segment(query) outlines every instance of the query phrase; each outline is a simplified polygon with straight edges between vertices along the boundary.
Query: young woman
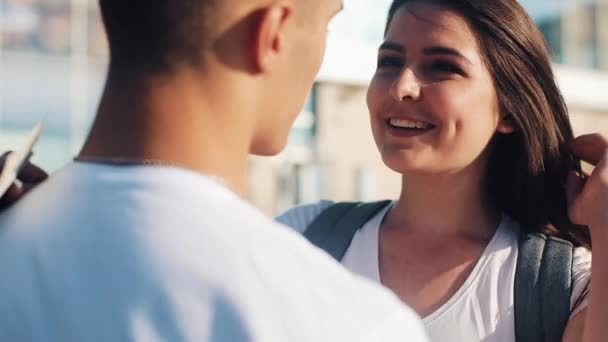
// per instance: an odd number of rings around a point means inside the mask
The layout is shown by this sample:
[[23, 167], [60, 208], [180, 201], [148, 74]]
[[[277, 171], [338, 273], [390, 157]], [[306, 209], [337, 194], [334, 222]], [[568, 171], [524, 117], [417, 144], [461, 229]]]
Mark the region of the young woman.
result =
[[[390, 10], [384, 41], [379, 50], [377, 70], [368, 92], [368, 104], [373, 134], [385, 165], [402, 175], [401, 196], [381, 210], [357, 231], [341, 261], [350, 270], [387, 286], [420, 314], [433, 341], [515, 341], [514, 290], [520, 231], [539, 232], [569, 240], [575, 244], [572, 268], [571, 311], [563, 339], [570, 341], [601, 341], [607, 336], [606, 324], [608, 257], [596, 254], [594, 265], [596, 277], [591, 281], [590, 230], [573, 222], [592, 228], [594, 248], [603, 254], [608, 246], [608, 169], [605, 165], [606, 140], [597, 135], [574, 139], [565, 104], [555, 82], [548, 53], [542, 35], [524, 9], [514, 0], [477, 1], [473, 0], [395, 0]], [[302, 232], [333, 202], [325, 202], [294, 208], [279, 217], [280, 221]], [[583, 187], [576, 156], [600, 163]]]

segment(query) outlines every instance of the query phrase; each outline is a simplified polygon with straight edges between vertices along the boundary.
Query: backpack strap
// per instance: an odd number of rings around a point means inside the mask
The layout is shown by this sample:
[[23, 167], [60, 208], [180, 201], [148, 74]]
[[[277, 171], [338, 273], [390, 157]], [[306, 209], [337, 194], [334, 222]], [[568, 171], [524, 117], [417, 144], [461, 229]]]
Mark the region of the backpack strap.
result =
[[356, 233], [363, 225], [377, 214], [382, 209], [388, 206], [393, 201], [388, 200], [368, 203], [356, 202], [347, 202], [337, 203], [329, 207], [319, 214], [307, 228], [303, 235], [313, 244], [327, 252], [337, 261], [341, 261], [352, 241]]
[[570, 303], [572, 288], [572, 270], [574, 246], [570, 242], [538, 233], [522, 233], [520, 237], [514, 291], [515, 321], [515, 333], [517, 342], [556, 342], [561, 341], [571, 312]]

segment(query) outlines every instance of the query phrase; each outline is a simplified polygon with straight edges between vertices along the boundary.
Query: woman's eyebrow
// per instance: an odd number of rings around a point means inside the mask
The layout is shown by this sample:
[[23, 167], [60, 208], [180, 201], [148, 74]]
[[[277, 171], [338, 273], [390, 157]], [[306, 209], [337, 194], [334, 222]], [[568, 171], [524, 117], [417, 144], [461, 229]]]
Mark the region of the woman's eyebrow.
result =
[[382, 43], [379, 48], [380, 51], [384, 50], [388, 50], [397, 52], [404, 53], [405, 51], [405, 47], [400, 44], [394, 42], [388, 41], [386, 41]]
[[[471, 61], [457, 50], [453, 48], [445, 46], [432, 46], [424, 49], [423, 53], [428, 56], [437, 55], [449, 55], [458, 57], [464, 60], [469, 64], [473, 64]], [[380, 45], [379, 50], [391, 51], [401, 53], [406, 53], [406, 48], [402, 45], [398, 43], [390, 41], [385, 41]]]
[[423, 51], [425, 55], [429, 56], [432, 55], [448, 55], [455, 56], [461, 58], [467, 62], [469, 64], [473, 64], [471, 61], [457, 50], [453, 48], [444, 46], [434, 46], [426, 48]]

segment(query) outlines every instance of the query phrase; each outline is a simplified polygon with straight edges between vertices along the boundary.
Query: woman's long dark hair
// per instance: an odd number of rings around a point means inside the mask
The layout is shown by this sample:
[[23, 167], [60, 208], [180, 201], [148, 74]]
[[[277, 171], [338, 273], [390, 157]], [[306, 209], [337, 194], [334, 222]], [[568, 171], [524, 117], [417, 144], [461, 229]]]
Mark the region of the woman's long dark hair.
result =
[[578, 246], [591, 247], [589, 228], [574, 225], [569, 218], [565, 186], [569, 170], [580, 170], [580, 162], [573, 157], [566, 146], [574, 137], [566, 105], [554, 78], [548, 50], [542, 34], [521, 5], [515, 0], [394, 0], [389, 11], [387, 30], [396, 12], [404, 6], [415, 3], [432, 3], [452, 10], [464, 17], [476, 34], [481, 51], [496, 88], [501, 114], [508, 116], [517, 129], [513, 135], [497, 134], [492, 142], [488, 165], [487, 181], [488, 195], [496, 207], [519, 222], [524, 230], [535, 232], [541, 232], [566, 239]]

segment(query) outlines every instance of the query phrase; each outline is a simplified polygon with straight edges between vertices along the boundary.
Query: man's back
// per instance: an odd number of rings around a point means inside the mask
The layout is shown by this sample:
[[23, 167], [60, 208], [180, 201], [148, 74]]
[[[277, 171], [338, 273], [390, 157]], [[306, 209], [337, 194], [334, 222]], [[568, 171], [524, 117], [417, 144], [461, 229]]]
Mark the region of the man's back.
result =
[[77, 163], [67, 167], [33, 192], [15, 207], [0, 217], [0, 275], [0, 341], [122, 341], [126, 340], [149, 341], [320, 341], [423, 340], [421, 325], [410, 312], [402, 308], [391, 294], [351, 275], [323, 253], [313, 248], [298, 235], [277, 225], [213, 180], [188, 171], [165, 167], [116, 167]]

